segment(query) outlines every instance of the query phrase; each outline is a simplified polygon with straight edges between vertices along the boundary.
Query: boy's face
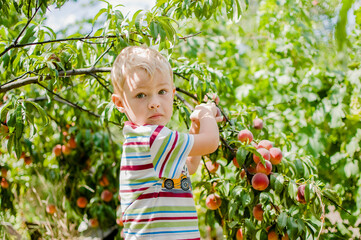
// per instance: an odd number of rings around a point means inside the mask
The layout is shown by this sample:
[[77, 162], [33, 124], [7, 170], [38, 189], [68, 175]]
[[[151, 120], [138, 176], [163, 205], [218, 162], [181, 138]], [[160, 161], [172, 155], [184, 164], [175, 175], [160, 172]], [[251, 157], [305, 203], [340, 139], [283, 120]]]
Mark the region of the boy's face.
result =
[[115, 104], [121, 112], [125, 112], [130, 121], [138, 125], [143, 125], [147, 124], [154, 125], [166, 125], [169, 121], [172, 115], [173, 109], [173, 101], [175, 89], [171, 80], [167, 74], [163, 74], [158, 70], [156, 71], [152, 80], [151, 80], [149, 75], [144, 69], [138, 69], [128, 76], [124, 83], [123, 92], [119, 94], [113, 94], [112, 99]]

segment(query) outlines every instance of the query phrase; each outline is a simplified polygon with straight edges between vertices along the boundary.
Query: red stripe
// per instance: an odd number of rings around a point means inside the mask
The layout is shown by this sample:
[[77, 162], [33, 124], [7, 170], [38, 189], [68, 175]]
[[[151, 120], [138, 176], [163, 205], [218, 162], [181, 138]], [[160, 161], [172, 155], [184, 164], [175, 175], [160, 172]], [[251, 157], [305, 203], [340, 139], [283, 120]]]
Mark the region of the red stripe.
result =
[[200, 240], [200, 238], [193, 238], [191, 239], [178, 239], [181, 240]]
[[193, 198], [192, 193], [182, 193], [164, 192], [158, 192], [160, 193], [155, 192], [153, 193], [149, 193], [140, 195], [137, 200], [142, 199], [156, 198], [161, 197], [167, 197], [184, 198]]
[[127, 142], [122, 145], [147, 145], [150, 143], [148, 142]]
[[199, 238], [193, 238], [191, 239], [178, 239], [181, 240], [202, 240]]
[[155, 129], [155, 130], [151, 136], [150, 139], [150, 147], [152, 147], [152, 145], [158, 135], [164, 126], [160, 125]]
[[173, 151], [177, 142], [178, 138], [178, 133], [176, 130], [175, 135], [176, 135], [172, 146], [167, 155], [164, 161], [163, 162], [162, 166], [159, 173], [159, 177], [161, 178], [163, 173], [163, 170], [165, 166], [168, 161], [170, 155]]
[[120, 190], [119, 192], [125, 193], [126, 192], [131, 192], [142, 191], [147, 189], [150, 187], [146, 187], [142, 188], [136, 189]]
[[194, 217], [159, 217], [147, 219], [131, 219], [125, 220], [122, 222], [148, 222], [162, 220], [186, 220], [197, 219], [197, 216], [192, 216]]
[[135, 165], [121, 166], [121, 170], [127, 170], [131, 171], [142, 170], [149, 169], [153, 168], [153, 164], [151, 163], [143, 165]]

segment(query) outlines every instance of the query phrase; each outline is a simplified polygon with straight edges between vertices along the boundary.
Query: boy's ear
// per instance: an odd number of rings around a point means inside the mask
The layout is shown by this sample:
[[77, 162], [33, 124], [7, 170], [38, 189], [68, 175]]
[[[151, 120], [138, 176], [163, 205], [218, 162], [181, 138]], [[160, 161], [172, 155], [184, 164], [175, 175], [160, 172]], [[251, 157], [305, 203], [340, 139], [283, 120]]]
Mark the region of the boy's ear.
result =
[[123, 104], [120, 96], [116, 94], [112, 94], [112, 100], [116, 107], [120, 112], [125, 113], [124, 105]]

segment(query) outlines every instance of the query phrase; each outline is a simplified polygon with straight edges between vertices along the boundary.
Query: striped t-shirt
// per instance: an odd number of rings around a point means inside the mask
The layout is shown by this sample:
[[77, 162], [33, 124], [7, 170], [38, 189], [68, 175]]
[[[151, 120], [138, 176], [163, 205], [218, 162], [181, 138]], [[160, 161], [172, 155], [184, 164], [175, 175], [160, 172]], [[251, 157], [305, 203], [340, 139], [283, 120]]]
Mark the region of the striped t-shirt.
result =
[[123, 132], [125, 138], [122, 155], [120, 177], [120, 187], [121, 207], [123, 216], [124, 228], [123, 232], [126, 240], [133, 239], [164, 239], [168, 240], [177, 239], [200, 239], [198, 227], [198, 221], [186, 164], [186, 159], [193, 145], [193, 135], [172, 131], [166, 127], [159, 125], [150, 125], [138, 126], [126, 121]]

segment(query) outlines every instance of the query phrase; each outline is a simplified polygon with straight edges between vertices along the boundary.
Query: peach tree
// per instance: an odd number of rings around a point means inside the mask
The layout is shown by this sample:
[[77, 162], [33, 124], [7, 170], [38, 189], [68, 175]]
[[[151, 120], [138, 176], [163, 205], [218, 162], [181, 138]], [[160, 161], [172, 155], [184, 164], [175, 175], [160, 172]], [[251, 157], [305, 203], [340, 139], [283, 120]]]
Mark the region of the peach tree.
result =
[[[359, 136], [346, 135], [336, 141], [345, 126], [351, 127], [357, 120], [357, 114], [342, 118], [344, 112], [355, 113], [359, 102], [357, 90], [359, 54], [349, 56], [354, 63], [345, 70], [343, 61], [338, 62], [339, 72], [328, 69], [324, 72], [312, 59], [317, 53], [321, 53], [320, 59], [327, 63], [332, 61], [329, 49], [333, 42], [317, 42], [330, 32], [319, 27], [321, 18], [331, 19], [336, 7], [331, 0], [320, 4], [316, 1], [262, 1], [258, 4], [240, 0], [186, 1], [181, 0], [165, 1], [158, 0], [151, 10], [137, 12], [128, 17], [124, 8], [104, 2], [93, 17], [56, 32], [45, 24], [49, 6], [62, 7], [67, 1], [5, 1], [0, 2], [2, 17], [0, 21], [0, 93], [3, 101], [0, 109], [1, 131], [0, 161], [1, 175], [0, 202], [1, 236], [18, 235], [38, 237], [69, 238], [93, 230], [100, 229], [105, 232], [122, 230], [122, 222], [116, 213], [119, 205], [117, 191], [122, 138], [121, 127], [126, 117], [116, 111], [110, 100], [112, 89], [109, 79], [110, 66], [121, 49], [129, 45], [148, 45], [158, 49], [168, 56], [174, 71], [177, 93], [174, 105], [175, 112], [171, 127], [186, 131], [189, 123], [189, 115], [195, 104], [209, 100], [217, 102], [226, 121], [219, 124], [221, 141], [219, 149], [205, 158], [193, 180], [193, 189], [199, 212], [200, 229], [203, 236], [212, 235], [220, 228], [227, 239], [281, 239], [315, 239], [334, 235], [326, 215], [329, 205], [335, 205], [344, 218], [350, 214], [341, 205], [352, 211], [347, 219], [354, 224], [359, 213], [355, 204], [359, 198], [358, 190], [346, 185], [340, 187], [326, 175], [323, 164], [340, 164], [346, 173], [335, 179], [344, 184], [350, 176], [356, 183], [360, 178], [352, 158], [360, 155], [360, 149], [355, 146], [359, 141]], [[345, 40], [345, 16], [352, 2], [344, 0], [340, 13], [340, 21], [335, 32], [343, 54], [350, 50], [347, 41], [355, 42], [353, 53], [360, 49], [357, 32]], [[342, 94], [337, 87], [343, 84], [341, 78], [349, 73], [350, 77], [345, 89], [351, 94]], [[338, 228], [340, 236], [351, 236], [342, 222]], [[356, 194], [345, 196], [346, 206], [338, 196], [349, 190]], [[326, 136], [339, 148], [326, 147]], [[344, 103], [335, 101], [341, 96], [345, 98]], [[343, 105], [357, 106], [343, 109]], [[327, 116], [329, 108], [334, 114]], [[321, 36], [312, 30], [317, 28]]]

